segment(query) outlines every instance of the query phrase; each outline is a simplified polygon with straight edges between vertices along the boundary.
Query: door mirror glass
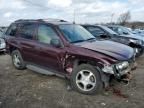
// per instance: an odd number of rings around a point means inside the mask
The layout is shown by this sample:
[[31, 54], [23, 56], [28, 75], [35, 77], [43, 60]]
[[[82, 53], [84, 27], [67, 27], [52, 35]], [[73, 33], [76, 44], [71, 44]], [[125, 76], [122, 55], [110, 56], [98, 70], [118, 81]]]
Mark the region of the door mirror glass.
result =
[[104, 39], [109, 38], [111, 37], [105, 34], [102, 34], [101, 36], [100, 34], [100, 38]]
[[58, 39], [51, 39], [50, 45], [51, 44], [53, 46], [58, 48], [61, 47], [61, 41]]

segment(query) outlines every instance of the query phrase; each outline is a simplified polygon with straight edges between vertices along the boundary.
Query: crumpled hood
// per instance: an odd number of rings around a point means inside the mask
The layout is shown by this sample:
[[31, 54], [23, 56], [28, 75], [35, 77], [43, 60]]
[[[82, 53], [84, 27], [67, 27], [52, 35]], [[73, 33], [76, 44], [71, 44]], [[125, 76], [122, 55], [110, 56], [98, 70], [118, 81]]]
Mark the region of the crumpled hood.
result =
[[110, 56], [118, 60], [122, 61], [130, 59], [133, 55], [134, 53], [133, 49], [125, 45], [118, 43], [106, 40], [104, 41], [100, 41], [88, 42], [84, 42], [78, 43], [79, 46], [90, 50], [105, 54], [106, 55]]

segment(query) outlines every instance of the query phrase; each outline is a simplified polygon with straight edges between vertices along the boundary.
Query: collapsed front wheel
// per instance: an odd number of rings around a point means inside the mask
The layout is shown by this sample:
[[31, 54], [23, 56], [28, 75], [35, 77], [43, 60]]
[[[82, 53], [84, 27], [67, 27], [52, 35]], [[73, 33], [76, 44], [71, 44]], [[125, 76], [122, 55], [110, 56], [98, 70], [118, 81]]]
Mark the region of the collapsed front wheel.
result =
[[97, 93], [101, 91], [103, 87], [99, 71], [94, 67], [88, 64], [83, 64], [79, 66], [75, 69], [74, 70], [72, 73], [71, 78], [71, 84], [74, 89], [81, 93], [86, 94], [93, 94]]

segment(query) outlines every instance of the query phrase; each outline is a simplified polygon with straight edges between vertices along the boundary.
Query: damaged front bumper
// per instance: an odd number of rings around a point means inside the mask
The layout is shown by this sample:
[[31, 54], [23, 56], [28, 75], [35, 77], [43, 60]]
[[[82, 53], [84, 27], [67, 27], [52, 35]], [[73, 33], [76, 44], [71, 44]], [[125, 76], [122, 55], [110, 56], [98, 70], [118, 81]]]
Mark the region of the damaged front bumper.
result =
[[103, 72], [109, 74], [113, 75], [118, 79], [122, 79], [122, 77], [130, 73], [132, 71], [130, 70], [136, 69], [136, 65], [137, 66], [135, 62], [133, 61], [124, 61], [110, 66], [104, 66], [104, 68], [102, 70]]

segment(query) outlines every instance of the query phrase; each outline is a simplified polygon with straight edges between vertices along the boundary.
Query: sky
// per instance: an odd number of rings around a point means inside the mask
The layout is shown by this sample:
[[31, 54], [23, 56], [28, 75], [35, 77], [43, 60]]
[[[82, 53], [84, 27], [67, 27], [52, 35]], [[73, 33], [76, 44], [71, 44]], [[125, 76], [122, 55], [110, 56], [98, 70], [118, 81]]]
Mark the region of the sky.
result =
[[131, 12], [131, 21], [144, 21], [144, 0], [0, 0], [0, 26], [7, 26], [12, 22], [18, 19], [43, 19], [50, 18], [63, 19], [72, 22], [75, 20], [76, 23], [88, 23], [92, 24], [95, 23], [105, 23], [112, 22], [110, 21], [116, 22], [120, 14], [129, 11]]

